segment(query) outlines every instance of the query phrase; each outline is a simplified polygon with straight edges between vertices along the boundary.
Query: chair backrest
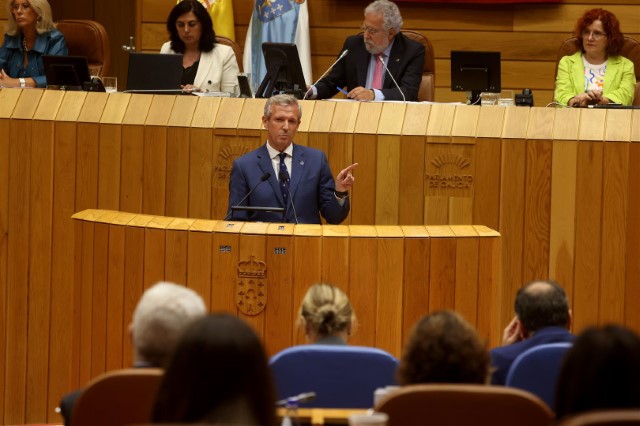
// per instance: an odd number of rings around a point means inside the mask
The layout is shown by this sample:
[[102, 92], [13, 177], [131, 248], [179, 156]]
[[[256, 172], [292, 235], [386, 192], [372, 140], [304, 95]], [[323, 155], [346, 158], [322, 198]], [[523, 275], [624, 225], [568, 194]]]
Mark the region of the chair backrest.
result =
[[418, 98], [419, 101], [435, 101], [435, 56], [432, 44], [424, 35], [416, 31], [407, 30], [403, 30], [402, 34], [409, 38], [422, 44], [425, 49], [425, 60], [423, 68], [421, 85], [419, 89]]
[[[640, 42], [628, 36], [624, 36], [624, 40], [622, 49], [620, 55], [628, 59], [634, 63], [634, 68], [636, 79], [636, 87], [634, 96], [633, 105], [640, 105]], [[570, 37], [561, 44], [556, 60], [556, 67], [555, 74], [557, 77], [558, 63], [563, 56], [571, 55], [579, 50], [578, 39], [575, 37]]]
[[83, 392], [76, 403], [72, 413], [71, 422], [72, 426], [119, 426], [150, 423], [151, 419], [151, 411], [163, 374], [162, 369], [140, 368], [111, 371], [94, 379]]
[[57, 22], [57, 29], [64, 34], [70, 56], [86, 56], [91, 75], [102, 76], [108, 75], [110, 63], [110, 51], [108, 35], [105, 29], [100, 23], [90, 20], [61, 20]]
[[515, 360], [509, 370], [505, 385], [525, 390], [534, 394], [541, 398], [549, 407], [553, 407], [555, 399], [555, 390], [557, 379], [563, 359], [566, 353], [571, 347], [573, 343], [567, 342], [539, 345], [531, 348], [519, 355]]
[[236, 42], [226, 37], [222, 36], [216, 35], [216, 43], [217, 43], [229, 46], [233, 49], [236, 59], [238, 66], [240, 74], [243, 72], [242, 53], [241, 55], [240, 49]]
[[542, 401], [530, 393], [520, 390], [501, 386], [446, 384], [425, 384], [405, 386], [391, 393], [379, 403], [375, 410], [389, 414], [388, 426], [398, 426], [424, 424], [440, 425], [513, 426], [548, 426], [553, 417], [552, 413]]
[[374, 391], [378, 388], [395, 384], [395, 373], [398, 363], [397, 359], [382, 350], [368, 347], [333, 345], [302, 345], [285, 349], [272, 357], [270, 363], [276, 384], [277, 392], [280, 399], [311, 391], [316, 392], [316, 399], [304, 406], [327, 408], [369, 408], [373, 406]]
[[555, 424], [557, 426], [623, 426], [640, 425], [640, 409], [628, 410], [600, 410], [587, 412], [565, 418]]

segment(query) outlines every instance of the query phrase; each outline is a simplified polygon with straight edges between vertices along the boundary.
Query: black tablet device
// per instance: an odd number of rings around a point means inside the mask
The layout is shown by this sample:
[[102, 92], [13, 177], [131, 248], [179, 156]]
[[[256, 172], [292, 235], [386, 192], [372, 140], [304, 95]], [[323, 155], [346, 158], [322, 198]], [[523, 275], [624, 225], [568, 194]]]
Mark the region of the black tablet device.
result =
[[48, 86], [57, 87], [64, 90], [83, 90], [84, 83], [91, 81], [87, 60], [85, 56], [57, 56], [43, 55], [42, 59]]

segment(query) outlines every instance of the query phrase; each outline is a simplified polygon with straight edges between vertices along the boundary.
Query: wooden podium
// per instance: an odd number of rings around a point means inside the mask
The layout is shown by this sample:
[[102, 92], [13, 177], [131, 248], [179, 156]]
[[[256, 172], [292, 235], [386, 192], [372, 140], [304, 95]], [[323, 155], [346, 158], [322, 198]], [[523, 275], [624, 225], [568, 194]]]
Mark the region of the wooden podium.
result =
[[160, 280], [184, 283], [202, 295], [210, 310], [230, 312], [250, 323], [262, 338], [270, 355], [292, 345], [305, 342], [297, 324], [297, 310], [307, 288], [317, 282], [333, 283], [348, 293], [357, 316], [357, 326], [349, 343], [378, 347], [399, 356], [413, 324], [426, 313], [452, 308], [462, 314], [490, 344], [498, 344], [501, 329], [499, 316], [502, 291], [499, 278], [500, 240], [498, 233], [484, 226], [334, 226], [230, 222], [175, 218], [99, 210], [87, 210], [73, 215], [76, 241], [74, 307], [76, 328], [72, 337], [77, 357], [78, 375], [81, 384], [106, 370], [130, 365], [132, 352], [126, 329], [136, 303], [145, 288]]

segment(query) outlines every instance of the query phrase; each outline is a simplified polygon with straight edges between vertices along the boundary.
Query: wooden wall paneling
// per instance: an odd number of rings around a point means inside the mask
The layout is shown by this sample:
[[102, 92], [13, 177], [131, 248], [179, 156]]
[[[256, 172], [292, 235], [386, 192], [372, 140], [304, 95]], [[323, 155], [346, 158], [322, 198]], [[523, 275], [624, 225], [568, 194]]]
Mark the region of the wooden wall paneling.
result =
[[[220, 104], [220, 98], [208, 98], [200, 97], [197, 106], [193, 113], [190, 130], [189, 177], [189, 217], [207, 219], [212, 217], [212, 182], [213, 174], [218, 171], [214, 169], [221, 166], [215, 166], [213, 155], [213, 126]], [[230, 162], [228, 167], [230, 171]]]
[[[578, 18], [583, 15], [586, 9], [600, 6], [594, 5], [584, 5], [591, 3], [586, 0], [581, 0], [576, 4], [548, 5], [537, 5], [525, 8], [520, 6], [514, 8], [514, 14], [513, 18], [514, 30], [523, 32], [532, 31], [563, 32], [570, 32]], [[637, 8], [631, 5], [622, 5], [625, 3], [619, 0], [606, 5], [606, 8], [617, 16], [624, 28], [625, 27], [637, 29], [640, 25], [640, 17], [637, 13]]]
[[26, 422], [35, 422], [47, 416], [47, 405], [50, 329], [41, 325], [49, 323], [51, 309], [50, 304], [52, 289], [51, 275], [52, 269], [52, 220], [54, 179], [53, 172], [54, 148], [54, 119], [65, 93], [44, 92], [33, 118], [31, 140], [31, 170], [30, 189], [29, 238], [28, 315], [27, 344], [29, 349], [27, 353], [27, 398], [26, 403], [27, 409]]
[[[308, 225], [299, 225], [295, 226], [294, 231], [295, 238], [293, 244], [294, 244], [293, 275], [293, 294], [294, 308], [297, 316], [298, 309], [308, 288], [312, 285], [321, 281], [322, 237], [323, 226], [310, 224]], [[293, 344], [300, 344], [305, 343], [303, 327], [295, 327], [293, 331]]]
[[602, 253], [601, 261], [600, 298], [599, 323], [602, 324], [614, 322], [618, 323], [624, 321], [626, 263], [625, 256], [627, 225], [628, 195], [624, 190], [628, 181], [629, 167], [629, 142], [611, 142], [607, 140], [604, 144], [603, 162], [602, 237], [601, 247]]
[[378, 260], [378, 243], [376, 227], [364, 225], [350, 225], [351, 240], [349, 258], [349, 269], [351, 273], [350, 281], [349, 298], [357, 319], [356, 325], [352, 330], [350, 343], [355, 345], [374, 346], [376, 342], [377, 292]]
[[505, 284], [502, 280], [501, 269], [501, 240], [498, 232], [483, 226], [474, 226], [479, 235], [486, 238], [480, 238], [479, 249], [478, 292], [476, 328], [482, 338], [486, 339], [488, 347], [495, 347], [501, 344], [502, 330], [509, 322], [513, 316], [512, 309], [502, 309], [504, 305], [512, 306], [513, 299], [506, 299], [504, 290]]
[[122, 121], [121, 138], [121, 169], [120, 202], [120, 210], [137, 213], [142, 212], [144, 147], [144, 127], [153, 97], [152, 95], [136, 95], [131, 98]]
[[145, 233], [144, 262], [144, 291], [157, 282], [166, 280], [165, 267], [167, 263], [167, 228], [172, 220], [162, 217], [153, 217], [146, 225]]
[[76, 174], [76, 190], [75, 211], [81, 211], [90, 208], [96, 208], [98, 205], [98, 181], [99, 159], [99, 139], [100, 129], [99, 122], [110, 94], [104, 93], [93, 92], [88, 93], [78, 119], [77, 150], [76, 155], [77, 159]]
[[108, 277], [107, 298], [102, 302], [107, 304], [106, 331], [106, 344], [109, 349], [106, 354], [106, 371], [123, 368], [124, 340], [128, 339], [127, 327], [128, 323], [124, 316], [124, 302], [126, 251], [126, 224], [133, 219], [133, 213], [122, 213], [117, 216], [109, 227]]
[[353, 144], [353, 161], [359, 164], [356, 176], [358, 184], [354, 184], [354, 192], [350, 195], [351, 208], [350, 215], [352, 224], [375, 224], [376, 200], [376, 194], [375, 190], [377, 171], [377, 129], [382, 111], [382, 103], [363, 103], [360, 107], [356, 123]]
[[575, 236], [576, 239], [573, 300], [573, 331], [578, 332], [590, 325], [598, 324], [599, 298], [599, 290], [601, 271], [602, 211], [603, 189], [603, 158], [604, 144], [600, 142], [582, 142], [578, 143], [577, 161]]
[[475, 154], [476, 174], [474, 180], [474, 190], [473, 223], [485, 225], [493, 229], [498, 229], [499, 225], [501, 164], [501, 144], [502, 128], [501, 124], [504, 118], [505, 108], [480, 108], [480, 115], [478, 120], [477, 137], [475, 145]]
[[148, 195], [148, 199], [143, 199], [143, 213], [166, 215], [167, 209], [171, 208], [168, 198], [169, 188], [176, 184], [171, 173], [176, 167], [176, 162], [184, 163], [176, 158], [171, 157], [176, 154], [171, 149], [168, 139], [168, 123], [176, 96], [154, 95], [145, 125], [144, 172], [143, 176], [144, 182], [143, 193]]
[[119, 210], [121, 169], [121, 126], [131, 95], [129, 94], [114, 94], [109, 96], [102, 116], [100, 120], [99, 163], [98, 176], [98, 207], [104, 209]]
[[403, 337], [398, 331], [402, 329], [403, 321], [402, 307], [403, 309], [404, 290], [403, 286], [404, 280], [403, 272], [404, 266], [404, 234], [399, 226], [377, 227], [378, 234], [377, 243], [377, 261], [378, 267], [377, 276], [376, 333], [376, 346], [389, 352], [399, 359], [402, 347]]
[[19, 238], [9, 238], [6, 297], [6, 342], [11, 344], [11, 350], [6, 352], [5, 365], [5, 398], [4, 402], [5, 424], [25, 422], [26, 407], [28, 339], [28, 317], [30, 232], [30, 220], [29, 216], [31, 199], [30, 188], [31, 175], [34, 171], [31, 166], [32, 150], [32, 129], [30, 121], [40, 100], [41, 92], [22, 90], [13, 113], [9, 133], [9, 182], [23, 182], [22, 185], [10, 186], [9, 191], [8, 235], [15, 235]]
[[[123, 326], [126, 327], [132, 323], [134, 310], [144, 291], [145, 230], [144, 226], [153, 218], [149, 216], [137, 215], [125, 229], [125, 254], [124, 277], [123, 314]], [[123, 338], [123, 350], [122, 354], [124, 367], [134, 366], [134, 361], [133, 346], [129, 335], [126, 332]]]
[[[329, 150], [324, 152], [327, 156], [334, 178], [339, 174], [342, 169], [354, 163], [353, 158], [353, 133], [355, 126], [360, 103], [337, 103], [334, 112], [330, 127], [329, 140]], [[351, 220], [350, 215], [341, 223], [349, 224]], [[356, 189], [355, 183], [350, 195], [350, 197]], [[357, 177], [357, 168], [353, 172]]]
[[264, 338], [267, 354], [274, 354], [293, 345], [293, 335], [282, 331], [295, 329], [295, 319], [297, 315], [297, 310], [300, 302], [293, 299], [293, 271], [294, 253], [293, 236], [294, 224], [270, 224], [267, 229], [265, 261], [267, 266], [267, 276], [266, 280], [267, 294], [267, 307], [264, 312], [265, 326]]
[[431, 247], [429, 285], [429, 312], [447, 309], [453, 310], [455, 307], [455, 275], [456, 271], [454, 259], [456, 259], [456, 243], [453, 232], [449, 226], [427, 226], [427, 231], [431, 237]]
[[219, 221], [214, 228], [212, 255], [212, 274], [211, 307], [212, 312], [228, 312], [234, 315], [237, 315], [236, 298], [237, 270], [230, 269], [224, 266], [230, 264], [237, 265], [240, 260], [239, 234], [239, 230], [244, 226], [244, 222], [225, 222]]
[[[246, 223], [240, 231], [239, 242], [239, 251], [238, 274], [242, 266], [240, 265], [256, 262], [263, 262], [267, 267], [266, 274], [269, 275], [269, 269], [266, 263], [266, 233], [269, 223]], [[238, 317], [250, 324], [254, 329], [260, 338], [264, 340], [265, 334], [266, 314], [264, 310], [258, 314], [246, 315], [238, 308]], [[246, 291], [243, 303], [247, 303], [256, 302], [257, 298]], [[236, 285], [234, 301], [239, 299], [238, 288]], [[236, 279], [236, 284], [240, 279], [240, 275]], [[268, 288], [267, 290], [267, 299], [268, 297]]]
[[321, 278], [322, 282], [330, 283], [339, 287], [348, 294], [350, 293], [349, 285], [350, 279], [350, 272], [349, 268], [350, 260], [347, 255], [351, 253], [348, 240], [349, 232], [349, 228], [336, 225], [325, 225], [322, 230], [323, 236], [321, 262]]
[[[635, 307], [635, 301], [640, 300], [640, 262], [637, 261], [640, 259], [640, 223], [637, 219], [640, 215], [640, 197], [628, 197], [628, 202], [626, 248], [626, 277], [625, 294], [624, 298], [625, 304], [624, 312], [625, 312], [624, 324], [628, 327], [636, 331], [636, 333], [640, 332], [640, 313]], [[640, 168], [636, 167], [629, 167], [628, 189], [628, 193], [633, 194], [640, 193]], [[632, 142], [629, 148], [629, 165], [640, 164], [640, 137], [639, 140]], [[637, 118], [640, 118], [639, 113], [633, 122], [637, 128], [638, 126]]]
[[[176, 96], [174, 100], [168, 122], [167, 145], [167, 181], [165, 214], [172, 216], [188, 217], [189, 194], [190, 158], [190, 133], [189, 128], [197, 103], [197, 98], [190, 96]], [[163, 101], [164, 107], [169, 109], [169, 101]], [[167, 98], [156, 96], [154, 102], [160, 98]]]
[[472, 225], [455, 227], [454, 233], [457, 239], [455, 258], [455, 286], [454, 303], [455, 311], [459, 313], [468, 321], [475, 326], [478, 314], [477, 310], [478, 292], [480, 285], [478, 281], [479, 261], [479, 240], [478, 235]]
[[549, 247], [550, 229], [551, 177], [553, 153], [552, 133], [554, 116], [552, 109], [534, 109], [531, 113], [528, 133], [527, 150], [525, 188], [525, 212], [523, 282], [527, 282], [542, 277], [547, 278], [549, 274]]
[[[502, 155], [501, 171], [500, 232], [503, 238], [503, 273], [502, 277], [506, 300], [513, 300], [518, 289], [522, 285], [524, 265], [525, 205], [526, 177], [526, 141], [525, 143], [528, 109], [515, 108], [507, 108], [503, 128]], [[510, 305], [504, 305], [502, 317], [508, 317], [511, 313]]]
[[383, 108], [378, 129], [378, 136], [376, 172], [376, 213], [375, 224], [387, 225], [398, 224], [399, 204], [401, 157], [401, 138], [402, 121], [396, 119], [404, 116], [405, 104], [386, 103]]
[[166, 233], [165, 264], [165, 279], [172, 282], [178, 283], [185, 286], [187, 282], [188, 237], [188, 232], [183, 232], [190, 228], [194, 221], [194, 219], [175, 218], [167, 227]]
[[403, 274], [404, 280], [402, 312], [403, 316], [402, 334], [403, 338], [403, 346], [405, 345], [412, 329], [419, 319], [429, 312], [429, 294], [430, 272], [430, 246], [431, 240], [424, 226], [401, 226], [404, 236], [404, 257]]
[[[456, 108], [455, 116], [451, 130], [452, 144], [462, 147], [469, 165], [458, 166], [458, 170], [454, 170], [455, 175], [469, 178], [471, 181], [470, 185], [473, 185], [473, 177], [476, 173], [475, 154], [475, 145], [477, 126], [480, 110], [479, 108], [469, 108], [466, 106]], [[453, 194], [449, 199], [449, 207], [448, 222], [450, 225], [467, 224], [471, 224], [473, 219], [473, 189], [461, 191], [455, 191], [459, 194]]]
[[577, 177], [578, 145], [577, 141], [579, 121], [579, 114], [572, 113], [569, 109], [556, 109], [553, 133], [554, 137], [551, 170], [550, 238], [549, 243], [549, 277], [561, 283], [565, 289], [569, 300], [573, 300], [573, 288], [577, 284], [574, 279], [576, 240], [576, 199]]
[[211, 218], [218, 219], [225, 218], [227, 211], [229, 194], [228, 190], [229, 178], [233, 160], [238, 157], [254, 149], [252, 146], [246, 146], [247, 140], [239, 140], [237, 137], [239, 122], [243, 107], [243, 99], [237, 98], [226, 98], [221, 101], [219, 110], [215, 120], [214, 130], [213, 147], [214, 170], [218, 172], [213, 174], [211, 207]]
[[401, 132], [403, 136], [401, 144], [400, 162], [401, 166], [399, 180], [399, 194], [398, 223], [404, 225], [418, 225], [423, 223], [424, 211], [423, 197], [425, 181], [424, 160], [426, 141], [425, 137], [431, 106], [426, 104], [407, 104], [406, 111]]
[[185, 284], [197, 293], [202, 296], [209, 312], [211, 306], [212, 294], [212, 252], [213, 248], [212, 239], [212, 232], [218, 221], [204, 220], [195, 220], [189, 229], [188, 235], [187, 258], [187, 277]]
[[[330, 153], [330, 144], [329, 142], [331, 138], [330, 133], [331, 124], [336, 106], [336, 102], [316, 102], [313, 113], [309, 127], [307, 146], [320, 150], [326, 153]], [[330, 166], [333, 173], [337, 167], [336, 167], [330, 163]]]

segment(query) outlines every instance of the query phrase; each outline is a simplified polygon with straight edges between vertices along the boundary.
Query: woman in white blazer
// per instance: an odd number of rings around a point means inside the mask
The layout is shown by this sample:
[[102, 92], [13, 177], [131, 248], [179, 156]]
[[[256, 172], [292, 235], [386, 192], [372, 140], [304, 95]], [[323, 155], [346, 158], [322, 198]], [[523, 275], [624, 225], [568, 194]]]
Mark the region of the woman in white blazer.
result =
[[161, 49], [161, 53], [177, 53], [183, 55], [183, 65], [184, 69], [181, 87], [186, 90], [206, 91], [220, 91], [235, 94], [239, 93], [237, 77], [239, 71], [235, 55], [231, 47], [215, 43], [215, 34], [212, 21], [206, 9], [197, 0], [182, 0], [172, 9], [167, 20], [167, 29], [170, 35], [170, 41], [165, 43]]

